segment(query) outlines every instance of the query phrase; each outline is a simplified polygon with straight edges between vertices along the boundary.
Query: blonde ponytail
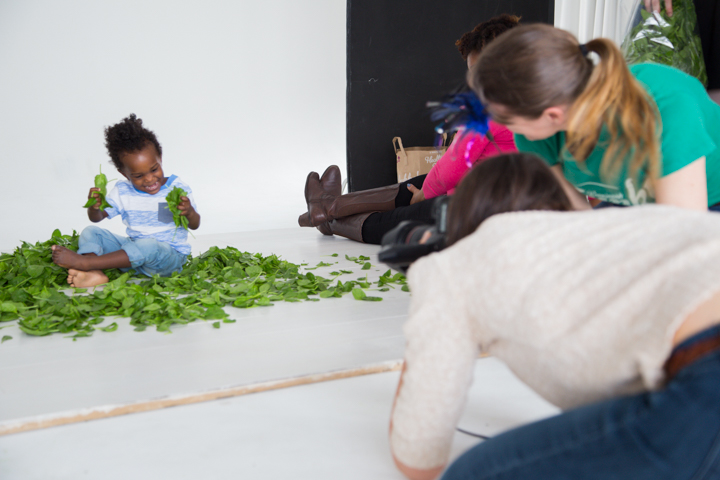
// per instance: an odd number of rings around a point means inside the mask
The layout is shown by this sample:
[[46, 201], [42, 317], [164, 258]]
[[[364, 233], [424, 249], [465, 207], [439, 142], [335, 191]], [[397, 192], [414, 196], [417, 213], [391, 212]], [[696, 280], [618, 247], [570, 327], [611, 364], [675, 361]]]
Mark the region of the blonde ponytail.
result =
[[606, 125], [610, 138], [601, 165], [600, 175], [604, 178], [615, 178], [620, 174], [626, 158], [631, 157], [627, 173], [634, 178], [643, 167], [652, 179], [660, 175], [660, 138], [661, 126], [655, 105], [638, 81], [632, 76], [619, 49], [609, 39], [599, 38], [585, 44], [588, 51], [595, 52], [600, 58], [582, 92], [573, 103], [568, 115], [566, 148], [579, 161], [587, 158], [597, 144], [602, 126]]

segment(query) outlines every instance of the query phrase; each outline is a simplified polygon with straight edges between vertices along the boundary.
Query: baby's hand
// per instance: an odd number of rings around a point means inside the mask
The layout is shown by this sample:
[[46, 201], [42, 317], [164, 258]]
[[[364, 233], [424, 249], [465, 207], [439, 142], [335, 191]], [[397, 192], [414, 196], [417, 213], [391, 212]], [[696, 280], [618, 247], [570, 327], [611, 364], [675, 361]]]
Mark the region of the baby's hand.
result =
[[88, 207], [95, 210], [99, 210], [101, 203], [100, 194], [99, 196], [100, 189], [96, 187], [92, 187], [89, 192], [88, 199], [95, 198], [96, 200], [95, 202], [92, 206]]
[[194, 210], [188, 197], [184, 196], [180, 196], [181, 201], [178, 205], [178, 210], [180, 210], [180, 215], [188, 217]]

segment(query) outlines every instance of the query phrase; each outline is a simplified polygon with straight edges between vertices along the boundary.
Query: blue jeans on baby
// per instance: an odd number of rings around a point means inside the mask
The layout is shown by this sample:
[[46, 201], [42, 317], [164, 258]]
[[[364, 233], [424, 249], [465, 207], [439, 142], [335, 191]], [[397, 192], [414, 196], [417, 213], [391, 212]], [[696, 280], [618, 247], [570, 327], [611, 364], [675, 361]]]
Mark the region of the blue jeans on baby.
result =
[[[169, 276], [175, 271], [179, 272], [188, 257], [180, 253], [167, 243], [160, 242], [152, 238], [134, 239], [114, 234], [104, 229], [94, 226], [88, 226], [80, 233], [78, 254], [94, 253], [99, 256], [123, 249], [128, 256], [133, 269], [140, 273], [150, 276], [154, 275]], [[130, 269], [122, 268], [123, 272]]]
[[[568, 411], [557, 416], [509, 431], [473, 447], [456, 460], [446, 471], [443, 480], [515, 479], [652, 480], [699, 480], [720, 479], [720, 350], [699, 358], [682, 369], [661, 390], [610, 400]], [[720, 333], [720, 328], [715, 327], [690, 338], [676, 349]]]

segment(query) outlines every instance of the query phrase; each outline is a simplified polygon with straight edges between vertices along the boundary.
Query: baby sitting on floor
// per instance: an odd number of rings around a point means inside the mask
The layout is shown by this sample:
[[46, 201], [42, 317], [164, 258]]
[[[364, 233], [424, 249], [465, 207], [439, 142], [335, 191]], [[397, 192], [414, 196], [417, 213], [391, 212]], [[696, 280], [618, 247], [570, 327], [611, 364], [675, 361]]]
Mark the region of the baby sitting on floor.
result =
[[154, 133], [143, 126], [142, 120], [132, 114], [119, 123], [105, 129], [106, 147], [114, 165], [126, 180], [120, 180], [108, 194], [106, 200], [110, 207], [103, 210], [98, 188], [90, 188], [89, 198], [95, 198], [96, 202], [87, 209], [89, 219], [94, 223], [120, 215], [127, 228], [127, 238], [98, 227], [90, 226], [84, 229], [80, 235], [77, 253], [59, 245], [51, 246], [53, 262], [62, 267], [68, 268], [68, 283], [74, 287], [89, 287], [105, 283], [109, 280], [102, 270], [116, 268], [126, 271], [131, 268], [145, 275], [170, 276], [173, 272], [180, 271], [192, 249], [187, 242], [188, 231], [182, 227], [177, 229], [165, 198], [175, 186], [181, 188], [188, 194], [182, 197], [178, 207], [181, 215], [187, 218], [189, 228], [195, 230], [200, 226], [200, 218], [190, 187], [174, 175], [165, 178], [162, 166], [162, 149]]

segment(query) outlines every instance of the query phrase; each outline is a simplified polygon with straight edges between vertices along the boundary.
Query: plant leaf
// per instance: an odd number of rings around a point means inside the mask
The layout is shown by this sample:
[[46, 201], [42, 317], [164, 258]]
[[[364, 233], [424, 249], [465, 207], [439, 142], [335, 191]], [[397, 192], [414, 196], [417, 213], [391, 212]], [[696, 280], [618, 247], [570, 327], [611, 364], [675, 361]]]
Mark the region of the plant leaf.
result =
[[353, 288], [352, 293], [353, 297], [357, 300], [363, 300], [367, 297], [365, 293], [362, 289], [358, 288]]

